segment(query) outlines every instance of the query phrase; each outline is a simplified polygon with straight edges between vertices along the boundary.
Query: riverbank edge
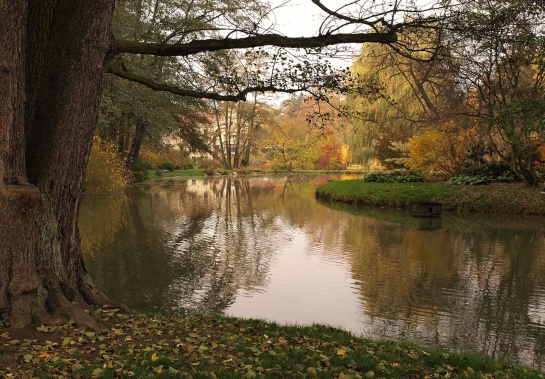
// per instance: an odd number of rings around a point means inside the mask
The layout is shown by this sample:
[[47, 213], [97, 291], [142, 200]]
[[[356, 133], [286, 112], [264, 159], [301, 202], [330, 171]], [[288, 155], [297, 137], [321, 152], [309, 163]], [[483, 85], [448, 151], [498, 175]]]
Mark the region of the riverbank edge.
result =
[[316, 198], [326, 201], [345, 203], [360, 206], [365, 206], [399, 208], [407, 208], [422, 202], [434, 202], [442, 204], [443, 210], [457, 212], [476, 212], [506, 214], [545, 215], [545, 196], [538, 187], [529, 187], [522, 183], [496, 183], [472, 186], [466, 185], [456, 185], [445, 183], [370, 183], [360, 180], [345, 180], [341, 181], [333, 181], [317, 187], [315, 192]]
[[492, 378], [543, 378], [543, 373], [534, 369], [497, 360], [479, 354], [426, 348], [409, 342], [363, 338], [342, 330], [326, 326], [284, 326], [260, 320], [232, 318], [220, 316], [191, 316], [124, 314], [117, 309], [103, 308], [94, 311], [96, 317], [100, 318], [107, 331], [103, 333], [77, 329], [72, 323], [61, 325], [40, 325], [34, 330], [14, 330], [0, 326], [0, 377], [11, 378], [34, 377], [60, 378], [157, 377], [182, 378], [343, 378]]
[[187, 170], [174, 170], [170, 171], [164, 170], [147, 170], [147, 177], [149, 178], [141, 182], [135, 182], [135, 184], [148, 182], [161, 181], [162, 179], [183, 178], [223, 177], [259, 177], [266, 176], [289, 175], [299, 174], [314, 175], [326, 174], [345, 175], [364, 175], [366, 172], [362, 170], [306, 170], [302, 170], [282, 171], [266, 169], [250, 169], [228, 170], [216, 170], [211, 174], [206, 174], [207, 170], [201, 169], [191, 169]]

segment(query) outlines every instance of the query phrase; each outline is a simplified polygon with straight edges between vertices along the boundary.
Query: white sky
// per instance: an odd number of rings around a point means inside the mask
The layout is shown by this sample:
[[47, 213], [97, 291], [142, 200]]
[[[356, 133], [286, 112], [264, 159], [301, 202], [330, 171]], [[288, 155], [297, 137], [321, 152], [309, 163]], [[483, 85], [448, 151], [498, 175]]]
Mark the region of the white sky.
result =
[[[313, 36], [317, 35], [322, 22], [327, 15], [309, 0], [269, 0], [272, 7], [276, 16], [276, 32], [292, 37]], [[352, 56], [338, 56], [337, 59], [329, 59], [334, 66], [340, 68], [345, 68], [352, 65]], [[341, 3], [348, 3], [348, 1], [330, 0], [322, 0], [323, 4], [335, 10]], [[353, 49], [353, 54], [357, 54], [360, 49], [360, 45], [356, 44], [351, 44], [349, 46]], [[349, 33], [349, 30], [344, 31]]]
[[[280, 33], [292, 37], [313, 36], [317, 35], [322, 21], [325, 17], [325, 13], [321, 10], [309, 0], [268, 0], [273, 8], [279, 7], [273, 11], [276, 16], [276, 27], [274, 32]], [[346, 68], [352, 65], [352, 59], [344, 56], [336, 58], [329, 58], [327, 59], [335, 68]], [[274, 103], [281, 101], [291, 96], [284, 94], [266, 94], [265, 97]], [[361, 45], [353, 44], [354, 54], [359, 51]], [[324, 0], [324, 3], [330, 3], [335, 0]]]
[[[278, 29], [288, 36], [298, 37], [303, 36], [310, 36], [315, 35], [320, 25], [321, 19], [323, 19], [323, 14], [321, 14], [319, 8], [312, 3], [311, 0], [292, 0], [284, 6], [274, 11], [277, 16]], [[270, 0], [273, 7], [286, 3], [286, 0]]]

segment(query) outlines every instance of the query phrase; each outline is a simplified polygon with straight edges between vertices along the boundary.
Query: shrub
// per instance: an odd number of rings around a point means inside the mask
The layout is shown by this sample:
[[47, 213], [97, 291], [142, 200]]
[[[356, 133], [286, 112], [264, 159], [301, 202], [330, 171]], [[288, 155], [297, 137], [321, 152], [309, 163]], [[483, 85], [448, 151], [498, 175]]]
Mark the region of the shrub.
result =
[[469, 164], [463, 167], [461, 171], [461, 175], [472, 176], [483, 176], [498, 177], [512, 174], [512, 171], [510, 167], [504, 163], [498, 162], [488, 162], [490, 163], [472, 164], [474, 165]]
[[160, 167], [161, 169], [171, 171], [175, 170], [176, 167], [174, 162], [161, 162]]
[[148, 170], [149, 170], [153, 167], [149, 161], [138, 159], [135, 164], [135, 166], [134, 170], [132, 174], [132, 178], [133, 182], [139, 182], [144, 181], [149, 179], [149, 175]]
[[461, 175], [452, 177], [449, 182], [452, 184], [461, 185], [479, 185], [497, 182], [511, 182], [520, 181], [520, 179], [516, 177], [508, 165], [498, 162], [492, 162], [475, 165], [466, 165], [462, 170]]
[[139, 166], [140, 169], [145, 170], [152, 170], [154, 167], [153, 163], [151, 161], [143, 159], [139, 159], [138, 158], [137, 163], [135, 166]]
[[127, 184], [127, 173], [125, 169], [124, 161], [118, 156], [115, 146], [109, 142], [103, 141], [97, 135], [94, 139], [86, 172], [84, 188], [86, 193], [111, 193], [121, 191]]
[[204, 157], [201, 157], [196, 159], [196, 166], [200, 168], [205, 170], [210, 169], [214, 169], [219, 167], [219, 164], [212, 159]]
[[147, 148], [143, 148], [139, 157], [150, 162], [152, 166], [147, 169], [156, 169], [171, 170], [167, 167], [162, 167], [165, 163], [171, 167], [170, 164], [174, 165], [174, 169], [183, 169], [187, 167], [189, 163], [189, 158], [187, 154], [183, 152], [178, 149], [170, 149], [162, 151], [156, 152], [152, 151]]
[[472, 129], [459, 129], [452, 123], [448, 123], [437, 129], [431, 129], [426, 131], [421, 135], [412, 137], [408, 144], [410, 156], [406, 163], [407, 167], [417, 172], [428, 173], [432, 172], [452, 176], [459, 175], [463, 167], [469, 160], [468, 152], [474, 138]]
[[149, 167], [145, 168], [149, 170], [158, 168], [160, 164], [161, 160], [157, 153], [153, 152], [150, 150], [146, 148], [142, 148], [139, 158], [140, 159], [146, 162], [146, 166], [149, 162]]
[[521, 180], [512, 175], [507, 174], [505, 175], [497, 176], [475, 175], [462, 175], [456, 176], [451, 178], [449, 182], [456, 185], [478, 185], [487, 184], [495, 182], [506, 182], [504, 183], [519, 181]]
[[460, 176], [455, 176], [450, 179], [449, 183], [456, 185], [478, 185], [487, 184], [492, 182], [492, 178], [488, 176], [474, 175], [473, 176], [467, 175], [458, 175]]
[[397, 172], [381, 173], [371, 173], [365, 175], [363, 181], [366, 182], [378, 182], [391, 183], [414, 182], [423, 182], [425, 178], [421, 175], [410, 172], [396, 171]]

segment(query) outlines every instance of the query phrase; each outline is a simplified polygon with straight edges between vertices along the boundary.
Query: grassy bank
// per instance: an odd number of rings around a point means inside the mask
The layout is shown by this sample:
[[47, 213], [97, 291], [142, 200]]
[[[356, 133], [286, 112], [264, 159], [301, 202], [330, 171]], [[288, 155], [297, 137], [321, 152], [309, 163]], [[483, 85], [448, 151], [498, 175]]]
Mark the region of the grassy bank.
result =
[[544, 378], [540, 372], [470, 353], [456, 353], [419, 347], [412, 344], [357, 338], [346, 332], [327, 327], [283, 327], [262, 321], [196, 316], [187, 317], [124, 315], [113, 309], [101, 309], [96, 311], [109, 331], [101, 334], [77, 329], [71, 324], [56, 326], [41, 326], [32, 331], [16, 331], [0, 328], [0, 378], [103, 378], [126, 377], [151, 378], [407, 378]]
[[521, 183], [496, 183], [478, 186], [456, 185], [445, 183], [370, 183], [357, 180], [328, 182], [316, 189], [316, 197], [332, 201], [363, 205], [394, 207], [407, 207], [414, 203], [425, 202], [442, 202], [444, 210], [463, 212], [469, 211], [476, 212], [530, 214], [545, 215], [545, 195], [540, 193], [540, 189], [533, 187], [528, 187]]

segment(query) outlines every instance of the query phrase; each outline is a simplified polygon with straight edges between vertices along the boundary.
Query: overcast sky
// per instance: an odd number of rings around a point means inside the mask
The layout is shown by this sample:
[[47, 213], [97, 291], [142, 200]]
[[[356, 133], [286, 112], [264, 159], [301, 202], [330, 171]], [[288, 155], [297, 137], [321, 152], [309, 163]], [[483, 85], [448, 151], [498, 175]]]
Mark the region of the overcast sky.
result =
[[[268, 0], [273, 7], [280, 7], [274, 10], [276, 17], [276, 26], [275, 31], [291, 37], [312, 36], [317, 35], [320, 26], [325, 14], [310, 0]], [[342, 68], [350, 67], [352, 63], [352, 59], [345, 57], [340, 57], [337, 59], [328, 59], [334, 67]], [[269, 94], [265, 95], [269, 100], [276, 99], [280, 101], [290, 96], [283, 94]], [[354, 44], [354, 52], [359, 51], [360, 47]], [[325, 0], [324, 3], [330, 2], [334, 0]]]
[[[325, 13], [321, 10], [309, 0], [270, 0], [271, 5], [278, 8], [273, 11], [276, 16], [276, 31], [291, 37], [312, 36], [317, 35], [321, 24], [325, 17]], [[347, 60], [345, 56], [342, 61], [338, 60], [335, 65], [344, 68], [351, 65], [351, 59]], [[334, 0], [326, 0], [322, 2], [327, 5]], [[355, 51], [359, 51], [359, 46], [353, 45]]]
[[[277, 9], [275, 11], [277, 18], [278, 29], [287, 35], [296, 37], [303, 36], [308, 36], [315, 35], [320, 25], [320, 22], [323, 18], [323, 14], [320, 14], [320, 10], [309, 0], [291, 0], [288, 4]], [[271, 0], [271, 4], [274, 6], [278, 6], [287, 2], [284, 0]]]

